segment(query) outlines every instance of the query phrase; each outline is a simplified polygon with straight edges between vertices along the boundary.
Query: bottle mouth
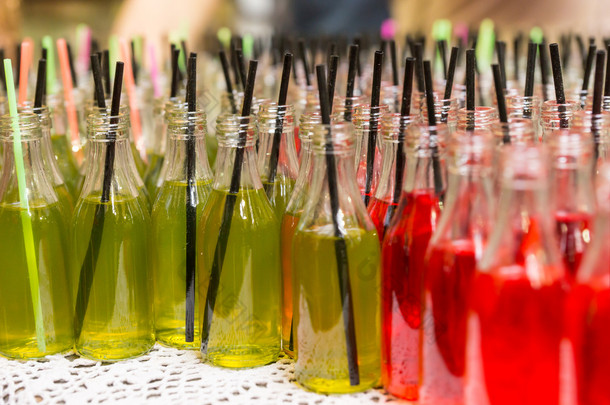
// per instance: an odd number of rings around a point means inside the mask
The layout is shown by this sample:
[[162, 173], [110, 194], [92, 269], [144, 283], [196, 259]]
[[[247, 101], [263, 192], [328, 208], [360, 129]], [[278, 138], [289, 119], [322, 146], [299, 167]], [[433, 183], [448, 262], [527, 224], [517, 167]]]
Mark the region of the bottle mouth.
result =
[[120, 113], [118, 115], [114, 116], [103, 114], [93, 114], [89, 116], [87, 120], [88, 128], [87, 138], [92, 141], [110, 141], [128, 139], [129, 121], [128, 115]]
[[14, 140], [14, 129], [16, 125], [19, 130], [21, 141], [27, 141], [38, 140], [42, 138], [42, 135], [40, 123], [40, 117], [36, 114], [30, 111], [31, 112], [20, 112], [16, 118], [9, 115], [0, 116], [0, 131], [3, 140]]
[[328, 153], [339, 153], [343, 154], [347, 152], [353, 153], [355, 147], [353, 125], [349, 122], [334, 122], [329, 125], [327, 124], [319, 124], [315, 126], [313, 136], [313, 149], [315, 152], [327, 154]]
[[240, 147], [251, 146], [254, 144], [255, 134], [255, 124], [256, 120], [254, 115], [246, 116], [241, 116], [233, 114], [225, 114], [218, 118], [216, 130], [216, 135], [219, 146], [232, 147]]

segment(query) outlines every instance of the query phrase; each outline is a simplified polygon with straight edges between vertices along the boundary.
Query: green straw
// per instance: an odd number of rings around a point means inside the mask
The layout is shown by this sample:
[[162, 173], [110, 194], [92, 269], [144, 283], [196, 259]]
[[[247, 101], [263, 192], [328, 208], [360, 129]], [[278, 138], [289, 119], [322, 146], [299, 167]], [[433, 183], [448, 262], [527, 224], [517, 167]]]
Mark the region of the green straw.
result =
[[476, 60], [478, 68], [480, 72], [489, 71], [493, 58], [495, 46], [495, 37], [494, 24], [491, 19], [484, 19], [480, 24], [476, 49]]
[[[109, 39], [109, 50], [110, 66], [115, 66], [116, 62], [120, 60], [120, 53], [119, 40], [117, 35], [112, 35]], [[114, 79], [114, 72], [112, 69], [110, 73], [112, 81]]]
[[29, 203], [27, 196], [27, 191], [21, 138], [14, 83], [12, 63], [10, 59], [4, 59], [4, 64], [7, 87], [7, 96], [12, 124], [14, 143], [14, 156], [17, 175], [20, 203], [21, 211], [20, 209], [29, 278], [30, 289], [34, 314], [38, 349], [42, 352], [46, 351], [44, 327], [43, 323], [42, 308], [40, 296], [37, 262]]
[[47, 92], [50, 94], [55, 94], [58, 90], [57, 86], [56, 73], [55, 49], [54, 44], [52, 37], [47, 35], [42, 40], [42, 45], [47, 51], [47, 76], [46, 80], [47, 84]]

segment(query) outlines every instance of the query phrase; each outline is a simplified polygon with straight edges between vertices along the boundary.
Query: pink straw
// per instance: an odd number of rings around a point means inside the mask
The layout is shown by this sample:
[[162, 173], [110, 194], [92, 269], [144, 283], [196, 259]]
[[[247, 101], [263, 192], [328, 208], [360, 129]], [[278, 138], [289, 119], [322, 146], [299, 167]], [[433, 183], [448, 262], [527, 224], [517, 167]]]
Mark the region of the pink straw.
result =
[[24, 40], [21, 45], [21, 58], [20, 65], [19, 88], [19, 105], [23, 105], [27, 101], [28, 79], [29, 71], [29, 67], [31, 60], [32, 52], [31, 43]]
[[153, 86], [154, 96], [156, 98], [161, 98], [161, 89], [159, 81], [159, 71], [156, 58], [155, 47], [153, 43], [149, 43], [150, 65], [150, 70], [151, 78]]
[[130, 51], [127, 42], [124, 38], [120, 38], [120, 44], [121, 56], [124, 61], [125, 69], [124, 78], [128, 95], [133, 136], [136, 147], [139, 151], [143, 159], [146, 159], [145, 149], [143, 143], [141, 125], [139, 111], [137, 103], [136, 87], [132, 68]]
[[80, 149], [81, 144], [80, 143], [78, 123], [77, 113], [73, 93], [72, 79], [70, 70], [67, 46], [65, 39], [61, 38], [56, 41], [63, 87], [66, 109], [71, 136], [72, 147], [75, 152]]
[[87, 72], [89, 68], [91, 48], [91, 29], [88, 27], [85, 28], [85, 33], [82, 37], [80, 47], [80, 52], [79, 57], [80, 61], [79, 66], [80, 64], [80, 72], [82, 73]]

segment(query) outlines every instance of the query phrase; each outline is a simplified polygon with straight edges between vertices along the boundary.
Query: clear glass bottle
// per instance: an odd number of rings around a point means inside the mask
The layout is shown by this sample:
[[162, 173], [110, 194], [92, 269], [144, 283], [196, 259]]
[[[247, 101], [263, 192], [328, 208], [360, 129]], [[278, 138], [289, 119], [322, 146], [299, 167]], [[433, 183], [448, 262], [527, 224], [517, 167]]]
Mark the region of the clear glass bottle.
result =
[[78, 165], [71, 149], [71, 143], [68, 137], [67, 122], [67, 118], [62, 96], [58, 94], [49, 94], [46, 98], [47, 105], [49, 110], [51, 133], [51, 141], [54, 155], [66, 184], [74, 199], [78, 198], [80, 175]]
[[378, 236], [381, 243], [395, 211], [401, 194], [405, 170], [405, 134], [411, 124], [419, 122], [417, 116], [402, 116], [397, 113], [388, 113], [382, 117], [380, 130], [383, 145], [382, 150], [381, 173], [379, 183], [374, 196], [367, 208], [369, 214], [376, 228]]
[[593, 114], [591, 110], [585, 111], [576, 111], [573, 116], [572, 125], [573, 130], [581, 133], [585, 136], [590, 136], [593, 142], [592, 148], [593, 154], [591, 158], [595, 163], [593, 169], [596, 173], [599, 166], [610, 159], [610, 112], [602, 111], [602, 114]]
[[201, 216], [198, 234], [205, 236], [198, 239], [198, 268], [202, 342], [201, 347], [203, 358], [214, 365], [232, 368], [241, 368], [261, 366], [275, 361], [279, 355], [281, 346], [280, 321], [281, 284], [279, 223], [266, 196], [256, 167], [254, 143], [254, 117], [242, 117], [227, 114], [217, 127], [217, 135], [219, 146], [213, 189]]
[[[294, 109], [291, 105], [279, 106], [275, 103], [266, 103], [261, 105], [257, 121], [257, 131], [259, 142], [259, 146], [257, 158], [257, 166], [267, 196], [273, 208], [277, 218], [281, 220], [293, 190], [298, 173], [298, 161], [294, 139]], [[277, 151], [273, 149], [276, 136], [278, 138]]]
[[509, 118], [522, 118], [531, 120], [535, 131], [536, 137], [539, 138], [542, 132], [541, 123], [541, 101], [539, 97], [535, 96], [527, 97], [519, 95], [514, 95], [506, 98], [506, 106]]
[[312, 140], [315, 126], [321, 123], [321, 116], [319, 112], [313, 112], [302, 115], [300, 121], [299, 135], [301, 144], [302, 158], [294, 188], [281, 222], [281, 250], [283, 295], [282, 296], [282, 348], [287, 355], [294, 358], [296, 356], [295, 334], [293, 322], [292, 291], [292, 244], [297, 225], [303, 212], [309, 194], [309, 190], [313, 177], [313, 159]]
[[594, 163], [592, 138], [590, 133], [581, 133], [573, 128], [569, 130], [556, 131], [550, 141], [551, 157], [552, 164], [550, 173], [551, 193], [551, 198], [554, 203], [554, 215], [556, 230], [567, 278], [571, 281], [575, 280], [583, 255], [587, 249], [593, 237], [591, 228], [595, 207], [593, 179], [593, 169]]
[[598, 174], [597, 201], [598, 209], [593, 227], [595, 236], [584, 258], [567, 301], [568, 336], [573, 347], [578, 403], [583, 405], [606, 404], [610, 395], [610, 386], [607, 379], [610, 374], [610, 352], [608, 348], [608, 336], [610, 336], [610, 174], [610, 163], [600, 167]]
[[294, 323], [298, 356], [295, 365], [295, 377], [298, 383], [311, 390], [323, 393], [342, 393], [362, 391], [374, 386], [378, 382], [380, 374], [379, 349], [379, 244], [375, 229], [367, 214], [355, 181], [353, 164], [354, 146], [353, 130], [350, 123], [341, 122], [316, 126], [314, 134], [314, 162], [313, 177], [306, 204], [295, 233], [292, 245], [293, 295]]
[[[132, 138], [130, 134], [129, 114], [127, 106], [121, 105], [119, 112], [122, 121], [126, 122], [128, 127], [127, 131], [128, 142], [125, 147], [130, 148], [126, 158], [127, 167], [130, 169], [132, 180], [136, 186], [139, 193], [138, 199], [149, 212], [152, 206], [150, 197], [137, 168], [134, 157], [138, 153], [134, 146]], [[93, 107], [90, 111], [87, 120], [89, 129], [93, 127], [100, 118], [109, 116], [111, 108], [107, 107], [105, 111], [97, 107]], [[89, 148], [85, 146], [86, 157], [83, 164], [85, 176], [79, 189], [81, 195], [86, 178], [86, 174], [95, 169], [95, 157], [90, 154]], [[126, 145], [122, 142], [117, 144], [117, 148], [122, 148]]]
[[153, 123], [151, 143], [148, 155], [148, 167], [143, 179], [149, 195], [152, 201], [156, 201], [157, 187], [156, 185], [162, 169], [167, 148], [168, 139], [166, 134], [167, 130], [167, 124], [165, 114], [165, 106], [168, 100], [164, 98], [159, 98], [154, 100], [153, 109]]
[[[388, 105], [381, 105], [377, 107], [372, 107], [368, 104], [362, 104], [356, 108], [353, 118], [356, 136], [355, 166], [357, 182], [366, 206], [368, 206], [375, 193], [381, 172], [381, 152], [380, 148], [381, 144], [380, 128], [382, 115], [389, 113]], [[373, 151], [372, 156], [369, 156], [369, 150]], [[367, 167], [372, 163], [371, 168]]]
[[485, 129], [490, 130], [493, 123], [497, 121], [497, 114], [494, 107], [478, 106], [473, 110], [467, 110], [465, 108], [458, 110], [457, 126], [457, 130], [462, 130]]
[[[20, 113], [17, 119], [5, 116], [0, 120], [1, 141], [3, 148], [3, 169], [0, 180], [0, 251], [5, 271], [0, 272], [0, 304], [3, 309], [0, 313], [0, 353], [8, 358], [29, 359], [41, 358], [47, 355], [69, 352], [73, 347], [72, 300], [69, 277], [70, 265], [67, 219], [58, 197], [52, 186], [52, 180], [43, 167], [42, 136], [39, 117], [31, 113]], [[21, 136], [20, 146], [15, 145], [13, 124], [18, 126]], [[22, 153], [23, 166], [16, 164], [15, 153]]]
[[423, 328], [422, 385], [422, 403], [464, 403], [464, 384], [466, 357], [466, 341], [468, 302], [477, 262], [481, 257], [492, 227], [494, 197], [492, 172], [493, 140], [491, 132], [487, 130], [458, 131], [450, 137], [448, 183], [444, 207], [438, 226], [431, 239], [426, 253], [425, 290], [424, 297], [425, 307]]
[[566, 100], [566, 104], [557, 104], [556, 100], [548, 100], [543, 103], [541, 113], [542, 135], [542, 140], [545, 141], [551, 137], [554, 131], [571, 127], [573, 114], [580, 109], [580, 105], [578, 101]]
[[[190, 253], [187, 238], [188, 229], [187, 222], [191, 221], [191, 237], [196, 240], [196, 231], [203, 208], [210, 194], [213, 175], [209, 167], [205, 146], [205, 137], [207, 126], [204, 112], [200, 110], [193, 112], [175, 109], [168, 116], [168, 169], [152, 211], [152, 230], [153, 266], [155, 330], [157, 341], [167, 346], [186, 349], [198, 349], [200, 345], [199, 322], [199, 303], [195, 293], [196, 285], [196, 256], [188, 257]], [[189, 288], [193, 289], [191, 295], [184, 295]], [[189, 159], [189, 148], [191, 151], [194, 161]], [[192, 254], [196, 254], [194, 243]], [[192, 278], [187, 275], [192, 271]]]
[[382, 380], [385, 388], [394, 395], [407, 400], [418, 400], [421, 380], [421, 351], [423, 299], [424, 265], [425, 254], [430, 238], [437, 227], [442, 207], [442, 198], [445, 189], [444, 148], [448, 134], [446, 126], [442, 124], [434, 127], [422, 125], [412, 125], [407, 134], [407, 159], [406, 175], [401, 196], [392, 221], [386, 233], [382, 246], [382, 293]]
[[[560, 344], [563, 337], [563, 314], [565, 279], [548, 200], [548, 155], [542, 145], [533, 146], [513, 145], [505, 147], [503, 154], [502, 190], [492, 233], [477, 268], [470, 295], [471, 305], [466, 346], [472, 348], [472, 355], [467, 356], [467, 375], [474, 375], [476, 369], [481, 375], [473, 384], [484, 384], [476, 394], [478, 400], [485, 399], [494, 404], [559, 404]], [[475, 399], [467, 396], [466, 403]]]
[[149, 212], [140, 198], [141, 193], [133, 177], [133, 169], [130, 163], [131, 152], [128, 134], [129, 122], [125, 115], [114, 116], [100, 114], [89, 116], [88, 153], [89, 166], [81, 194], [74, 211], [73, 220], [73, 233], [74, 265], [77, 270], [75, 323], [76, 349], [81, 356], [103, 361], [114, 361], [139, 356], [149, 351], [154, 343], [153, 302], [151, 273], [149, 267], [149, 243], [150, 221]]
[[[442, 99], [443, 94], [435, 92], [434, 96], [435, 102], [435, 115], [438, 123], [446, 124], [448, 128], [449, 134], [451, 134], [456, 131], [458, 122], [458, 100], [455, 96], [449, 99]], [[427, 104], [425, 98], [422, 98], [420, 107], [421, 121], [424, 122], [428, 122]]]
[[41, 141], [42, 164], [60, 201], [60, 205], [65, 212], [66, 219], [70, 218], [74, 204], [74, 199], [63, 178], [56, 159], [53, 152], [51, 137], [51, 122], [48, 108], [44, 106], [35, 109], [29, 102], [18, 109], [22, 112], [34, 113], [39, 117], [42, 136]]
[[365, 103], [364, 98], [360, 96], [347, 97], [339, 96], [335, 96], [333, 103], [333, 107], [332, 114], [337, 116], [341, 119], [347, 122], [352, 122], [356, 108], [361, 105]]

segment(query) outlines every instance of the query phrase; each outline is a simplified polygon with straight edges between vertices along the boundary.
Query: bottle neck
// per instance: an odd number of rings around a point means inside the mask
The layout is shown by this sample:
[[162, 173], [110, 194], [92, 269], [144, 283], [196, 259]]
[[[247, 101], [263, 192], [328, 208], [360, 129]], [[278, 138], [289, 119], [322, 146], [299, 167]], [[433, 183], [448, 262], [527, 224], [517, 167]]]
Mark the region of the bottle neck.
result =
[[441, 197], [444, 193], [446, 185], [446, 175], [444, 149], [446, 134], [446, 125], [432, 127], [420, 125], [412, 125], [409, 129], [407, 139], [407, 164], [405, 169], [406, 173], [403, 190], [408, 193], [417, 190], [433, 190], [438, 197]]
[[[257, 126], [259, 143], [257, 161], [257, 165], [262, 181], [266, 182], [273, 176], [274, 180], [281, 176], [293, 179], [297, 178], [298, 170], [298, 162], [294, 137], [294, 110], [292, 106], [278, 106], [275, 104], [264, 104], [261, 108], [258, 118]], [[280, 142], [275, 145], [276, 139]]]

